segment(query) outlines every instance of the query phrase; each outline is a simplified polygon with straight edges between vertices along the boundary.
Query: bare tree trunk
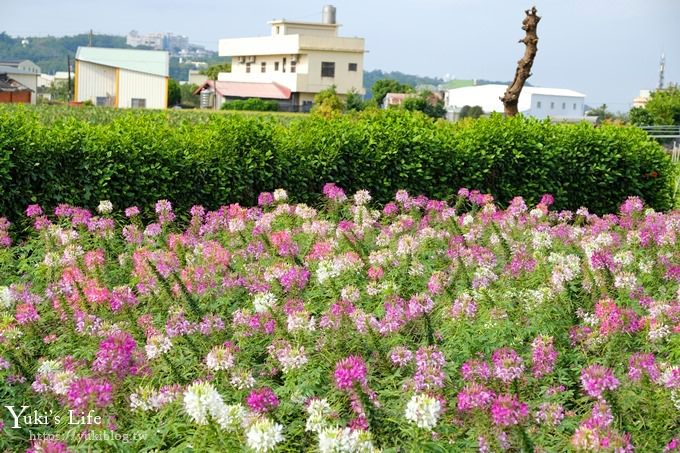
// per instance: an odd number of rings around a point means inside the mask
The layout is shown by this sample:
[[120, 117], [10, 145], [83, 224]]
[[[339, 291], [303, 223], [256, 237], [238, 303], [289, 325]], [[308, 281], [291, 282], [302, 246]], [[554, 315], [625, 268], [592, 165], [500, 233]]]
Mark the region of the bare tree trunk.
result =
[[531, 70], [537, 51], [538, 36], [537, 35], [537, 25], [541, 18], [537, 14], [536, 6], [530, 9], [525, 11], [526, 15], [522, 28], [526, 33], [525, 37], [518, 42], [524, 43], [526, 47], [524, 56], [519, 60], [514, 79], [507, 89], [503, 97], [500, 98], [504, 105], [504, 112], [506, 116], [515, 116], [518, 112], [518, 102], [521, 91], [526, 80], [532, 75]]

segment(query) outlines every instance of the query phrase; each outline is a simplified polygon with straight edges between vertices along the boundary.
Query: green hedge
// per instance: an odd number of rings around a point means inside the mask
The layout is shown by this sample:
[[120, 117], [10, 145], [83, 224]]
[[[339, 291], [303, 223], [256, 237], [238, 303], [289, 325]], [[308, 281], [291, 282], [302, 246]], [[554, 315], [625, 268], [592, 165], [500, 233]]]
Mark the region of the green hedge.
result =
[[260, 111], [278, 111], [279, 107], [277, 101], [269, 101], [257, 98], [248, 98], [250, 99], [228, 101], [222, 104], [221, 109], [224, 110], [237, 110]]
[[255, 203], [258, 193], [284, 186], [297, 201], [316, 202], [324, 182], [333, 181], [350, 191], [367, 188], [378, 201], [388, 201], [399, 188], [437, 198], [450, 198], [463, 186], [493, 193], [502, 204], [518, 194], [535, 203], [543, 193], [555, 194], [557, 209], [585, 206], [595, 213], [614, 212], [627, 195], [638, 195], [658, 211], [671, 208], [672, 163], [666, 152], [638, 129], [615, 126], [557, 125], [524, 118], [505, 119], [500, 116], [458, 123], [434, 122], [422, 115], [396, 110], [367, 112], [327, 119], [310, 115], [284, 125], [272, 117], [216, 114], [202, 117], [200, 122], [177, 119], [184, 113], [124, 111], [111, 114], [108, 123], [89, 123], [83, 114], [44, 121], [45, 112], [31, 108], [0, 107], [0, 214], [17, 220], [27, 205], [36, 202], [48, 208], [65, 202], [93, 208], [103, 199], [110, 199], [119, 209], [130, 205], [151, 206], [157, 199], [170, 198], [181, 211], [199, 202], [210, 209], [229, 202]]

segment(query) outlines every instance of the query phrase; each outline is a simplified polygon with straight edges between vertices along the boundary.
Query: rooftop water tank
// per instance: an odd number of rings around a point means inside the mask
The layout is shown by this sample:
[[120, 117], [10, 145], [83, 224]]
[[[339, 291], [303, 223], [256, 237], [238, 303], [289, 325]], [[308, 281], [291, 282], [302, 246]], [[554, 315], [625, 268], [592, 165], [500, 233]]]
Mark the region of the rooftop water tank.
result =
[[322, 23], [327, 24], [336, 24], [336, 8], [332, 5], [326, 5], [323, 7], [322, 16]]

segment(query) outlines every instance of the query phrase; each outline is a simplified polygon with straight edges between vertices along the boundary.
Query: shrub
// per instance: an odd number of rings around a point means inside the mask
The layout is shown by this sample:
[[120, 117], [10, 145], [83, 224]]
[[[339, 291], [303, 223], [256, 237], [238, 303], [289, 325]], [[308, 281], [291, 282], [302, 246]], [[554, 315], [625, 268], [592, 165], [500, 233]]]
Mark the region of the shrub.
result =
[[614, 126], [560, 125], [518, 117], [506, 119], [498, 116], [455, 124], [433, 121], [420, 113], [370, 110], [354, 115], [339, 115], [326, 118], [313, 114], [284, 124], [271, 117], [180, 112], [145, 112], [104, 109], [53, 110], [16, 107], [0, 107], [0, 214], [17, 220], [25, 206], [40, 200], [46, 207], [66, 203], [94, 208], [100, 199], [110, 199], [116, 207], [133, 204], [148, 205], [158, 198], [170, 198], [182, 211], [199, 202], [211, 209], [228, 202], [254, 203], [258, 193], [278, 187], [292, 188], [298, 200], [315, 204], [325, 181], [335, 181], [352, 191], [367, 187], [379, 204], [388, 201], [397, 187], [443, 199], [452, 197], [460, 186], [476, 187], [493, 194], [502, 205], [518, 194], [535, 203], [543, 193], [555, 194], [559, 208], [576, 209], [583, 205], [597, 213], [611, 212], [628, 195], [640, 196], [652, 208], [665, 211], [672, 206], [672, 185], [675, 170], [667, 153], [638, 129]]
[[277, 101], [270, 101], [258, 98], [251, 98], [244, 100], [239, 100], [227, 101], [221, 105], [221, 110], [234, 110], [257, 111], [278, 111], [279, 107]]

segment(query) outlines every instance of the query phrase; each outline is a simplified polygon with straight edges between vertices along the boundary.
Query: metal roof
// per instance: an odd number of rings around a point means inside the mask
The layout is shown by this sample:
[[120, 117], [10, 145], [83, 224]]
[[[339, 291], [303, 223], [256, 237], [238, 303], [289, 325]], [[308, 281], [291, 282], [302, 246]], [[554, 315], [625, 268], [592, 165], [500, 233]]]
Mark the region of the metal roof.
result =
[[[217, 81], [216, 85], [216, 89], [219, 94], [225, 97], [255, 98], [276, 99], [289, 99], [291, 95], [291, 90], [274, 82], [270, 83], [238, 82]], [[204, 89], [213, 87], [213, 81], [209, 80], [196, 90], [195, 95]]]
[[31, 89], [11, 78], [0, 77], [0, 91], [7, 92], [13, 92], [28, 91], [32, 92], [35, 91]]
[[37, 74], [37, 73], [20, 69], [16, 68], [16, 67], [0, 65], [0, 73], [15, 74], [35, 75], [36, 76], [40, 74]]
[[76, 54], [76, 60], [82, 61], [144, 73], [167, 77], [169, 76], [169, 53], [165, 51], [142, 50], [88, 47], [79, 47]]

